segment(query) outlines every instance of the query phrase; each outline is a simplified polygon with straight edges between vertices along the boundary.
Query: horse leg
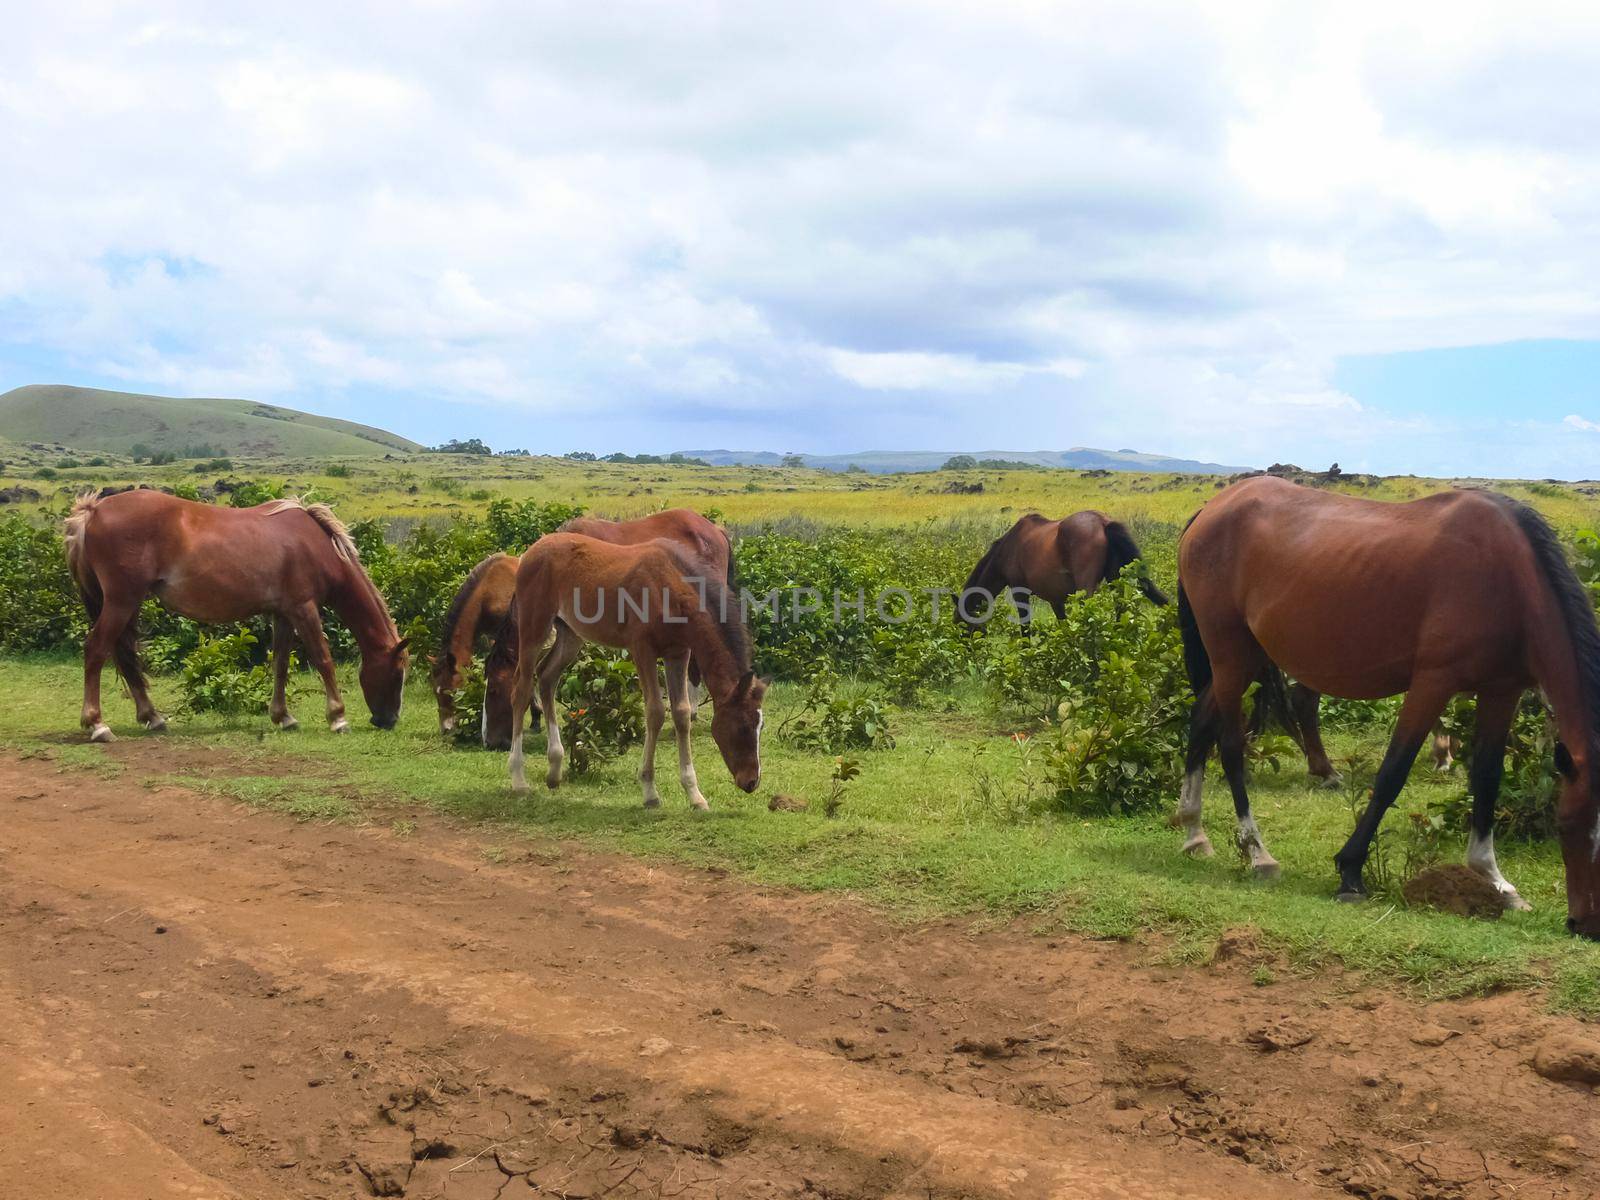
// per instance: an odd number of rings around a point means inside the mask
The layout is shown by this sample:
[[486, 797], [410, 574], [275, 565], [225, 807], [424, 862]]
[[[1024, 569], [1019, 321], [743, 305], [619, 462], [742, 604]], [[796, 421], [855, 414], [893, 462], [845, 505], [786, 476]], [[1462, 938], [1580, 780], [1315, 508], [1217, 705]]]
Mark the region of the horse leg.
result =
[[85, 642], [84, 657], [84, 700], [80, 718], [82, 727], [89, 730], [89, 741], [107, 743], [117, 740], [108, 726], [103, 723], [100, 698], [101, 678], [106, 661], [115, 652], [118, 642], [137, 613], [137, 603], [115, 600], [107, 596]]
[[298, 723], [288, 711], [286, 700], [286, 690], [293, 646], [294, 633], [292, 624], [283, 616], [275, 614], [273, 618], [273, 633], [272, 652], [274, 668], [274, 687], [269, 709], [269, 719], [283, 731], [291, 731], [297, 728]]
[[[1213, 656], [1215, 671], [1212, 688], [1217, 713], [1219, 758], [1234, 800], [1236, 816], [1236, 844], [1257, 877], [1273, 879], [1279, 874], [1279, 865], [1267, 850], [1251, 811], [1246, 783], [1244, 754], [1246, 730], [1243, 708], [1243, 694], [1250, 681], [1259, 675], [1259, 669], [1233, 673]], [[1234, 656], [1235, 662], [1229, 665], [1253, 665], [1263, 657], [1258, 647], [1251, 647], [1248, 654]]]
[[[1477, 703], [1476, 734], [1469, 779], [1473, 800], [1467, 857], [1467, 865], [1494, 885], [1507, 909], [1528, 911], [1532, 907], [1503, 876], [1498, 868], [1494, 847], [1494, 815], [1503, 773], [1504, 755], [1510, 727], [1520, 698], [1518, 693], [1480, 695]], [[1435, 749], [1443, 736], [1448, 754], [1448, 736], [1435, 735]]]
[[1298, 682], [1289, 687], [1289, 702], [1294, 722], [1299, 728], [1301, 745], [1307, 761], [1308, 774], [1320, 781], [1320, 786], [1331, 789], [1341, 787], [1341, 779], [1329, 759], [1320, 734], [1320, 693]]
[[[291, 611], [290, 620], [313, 666], [321, 676], [325, 690], [327, 718], [331, 732], [338, 734], [349, 732], [349, 723], [345, 716], [345, 708], [337, 682], [334, 661], [326, 640], [320, 615], [314, 602], [308, 602]], [[278, 639], [275, 626], [274, 643], [276, 649]]]
[[1384, 815], [1402, 789], [1412, 766], [1429, 732], [1442, 713], [1453, 692], [1447, 685], [1424, 679], [1414, 680], [1403, 704], [1385, 756], [1375, 779], [1370, 800], [1350, 837], [1334, 858], [1340, 877], [1340, 889], [1337, 898], [1344, 901], [1360, 901], [1367, 895], [1362, 876], [1372, 841]]
[[643, 789], [643, 805], [647, 808], [659, 808], [661, 801], [655, 783], [655, 758], [658, 739], [665, 714], [655, 656], [635, 651], [631, 656], [639, 679], [644, 703], [644, 741], [642, 761], [638, 777]]
[[1185, 774], [1178, 808], [1172, 823], [1184, 829], [1186, 838], [1181, 852], [1209, 859], [1215, 852], [1202, 824], [1203, 787], [1206, 764], [1212, 749], [1216, 744], [1219, 724], [1212, 692], [1208, 686], [1197, 700], [1191, 712], [1188, 748], [1185, 765]]
[[[513, 602], [513, 610], [507, 621], [516, 620], [516, 637], [519, 648], [511, 689], [510, 733], [511, 739], [509, 765], [513, 791], [527, 791], [523, 743], [524, 737], [524, 715], [532, 704], [543, 662], [555, 652], [555, 646], [541, 658], [539, 651], [554, 622], [553, 615], [534, 611], [529, 613], [525, 621]], [[546, 702], [545, 714], [548, 736], [559, 747], [559, 715], [554, 711], [553, 700]]]
[[[1432, 754], [1435, 770], [1442, 773], [1450, 771], [1454, 763], [1453, 753], [1454, 751], [1453, 740], [1449, 734], [1441, 729], [1435, 728], [1432, 738]], [[1479, 724], [1481, 728], [1482, 722], [1480, 713]], [[1473, 760], [1476, 762], [1476, 753]]]
[[699, 787], [691, 753], [691, 722], [694, 710], [690, 694], [686, 660], [668, 660], [665, 666], [678, 753], [680, 782], [691, 806], [703, 811], [710, 807]]
[[583, 641], [564, 624], [557, 626], [555, 643], [538, 665], [537, 674], [547, 737], [547, 788], [554, 789], [559, 786], [564, 757], [564, 749], [561, 739], [561, 714], [556, 697], [556, 688], [562, 675], [581, 654]]
[[138, 611], [136, 607], [134, 613], [118, 637], [113, 648], [113, 656], [118, 672], [123, 679], [135, 704], [136, 718], [149, 732], [160, 732], [166, 730], [166, 721], [151, 700], [138, 649]]

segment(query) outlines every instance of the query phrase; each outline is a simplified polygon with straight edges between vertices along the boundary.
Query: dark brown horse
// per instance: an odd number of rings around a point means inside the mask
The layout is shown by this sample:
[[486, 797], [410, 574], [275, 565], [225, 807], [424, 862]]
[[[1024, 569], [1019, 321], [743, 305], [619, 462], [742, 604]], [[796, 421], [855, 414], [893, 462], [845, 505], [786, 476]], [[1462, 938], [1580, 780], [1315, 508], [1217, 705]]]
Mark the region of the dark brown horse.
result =
[[153, 490], [136, 490], [100, 498], [80, 496], [66, 522], [67, 560], [93, 624], [85, 645], [85, 680], [82, 722], [94, 742], [115, 740], [101, 718], [100, 681], [105, 660], [112, 656], [134, 699], [138, 719], [151, 731], [166, 725], [149, 698], [137, 648], [137, 615], [144, 598], [153, 595], [171, 610], [202, 623], [238, 622], [264, 612], [273, 614], [274, 693], [268, 712], [283, 730], [296, 727], [284, 700], [293, 639], [297, 634], [324, 683], [329, 724], [335, 733], [349, 729], [318, 607], [330, 606], [350, 629], [361, 651], [360, 683], [376, 727], [391, 729], [398, 719], [409, 656], [382, 599], [359, 562], [358, 552], [344, 527], [325, 506], [287, 498], [240, 510], [187, 501]]
[[1256, 477], [1220, 492], [1193, 520], [1179, 544], [1179, 614], [1190, 678], [1197, 695], [1179, 819], [1187, 831], [1186, 851], [1210, 853], [1201, 822], [1201, 788], [1208, 751], [1217, 744], [1236, 807], [1239, 845], [1259, 874], [1277, 873], [1250, 812], [1245, 783], [1241, 699], [1248, 685], [1275, 663], [1317, 692], [1358, 700], [1406, 694], [1367, 808], [1336, 858], [1343, 900], [1364, 897], [1363, 868], [1381, 818], [1396, 798], [1429, 731], [1455, 694], [1476, 693], [1478, 726], [1469, 777], [1474, 800], [1467, 863], [1493, 883], [1509, 908], [1524, 905], [1495, 862], [1492, 826], [1509, 728], [1522, 692], [1537, 685], [1551, 704], [1561, 740], [1554, 757], [1562, 779], [1556, 816], [1566, 869], [1569, 930], [1600, 938], [1600, 631], [1590, 602], [1549, 525], [1530, 507], [1487, 491], [1450, 491], [1405, 504], [1385, 504]]
[[[632, 520], [617, 521], [588, 517], [575, 518], [562, 525], [557, 532], [575, 533], [618, 545], [637, 545], [660, 539], [674, 544], [693, 565], [692, 577], [718, 580], [731, 587], [733, 578], [730, 539], [724, 530], [692, 509], [665, 510]], [[515, 622], [507, 621], [498, 626], [493, 650], [486, 661], [482, 730], [482, 743], [489, 749], [508, 749], [512, 735], [510, 699], [519, 650]], [[480, 629], [502, 599], [509, 606], [510, 592], [501, 588], [498, 567], [494, 569], [493, 594], [480, 609]], [[691, 685], [698, 688], [701, 672], [692, 657], [689, 667]], [[459, 640], [447, 621], [446, 641]], [[537, 701], [532, 711], [534, 728], [539, 727]]]
[[[1066, 597], [1078, 592], [1090, 593], [1142, 556], [1127, 527], [1097, 511], [1085, 510], [1055, 522], [1035, 513], [1022, 516], [1005, 535], [997, 539], [974, 567], [955, 606], [957, 620], [974, 629], [990, 618], [989, 601], [1004, 594], [1012, 597], [1024, 628], [1030, 624], [1031, 597], [1048, 603], [1058, 619], [1064, 617]], [[1155, 604], [1167, 604], [1167, 597], [1143, 574], [1137, 580], [1140, 590]]]
[[[488, 556], [474, 567], [460, 586], [447, 611], [440, 637], [440, 651], [431, 661], [430, 679], [437, 701], [441, 733], [453, 733], [456, 723], [455, 695], [465, 683], [465, 667], [473, 660], [479, 639], [493, 638], [501, 629], [511, 607], [519, 557], [501, 553]], [[484, 745], [501, 750], [509, 747], [509, 687], [496, 696], [494, 705], [486, 693], [482, 709], [481, 734]], [[504, 730], [503, 740], [490, 738], [491, 726]], [[535, 708], [534, 724], [537, 729], [538, 712]]]
[[[514, 789], [525, 790], [522, 719], [537, 687], [546, 713], [555, 713], [556, 684], [587, 641], [625, 649], [633, 660], [645, 700], [645, 743], [640, 778], [646, 808], [661, 803], [654, 782], [655, 749], [664, 714], [657, 663], [664, 661], [679, 756], [680, 781], [692, 806], [709, 807], [698, 785], [690, 750], [692, 704], [688, 674], [690, 655], [698, 662], [714, 705], [711, 733], [738, 787], [753, 792], [760, 779], [759, 744], [765, 683], [754, 676], [741, 605], [718, 578], [696, 578], [701, 567], [673, 542], [661, 539], [641, 545], [617, 545], [570, 532], [543, 537], [523, 555], [518, 571], [514, 612], [521, 647], [539, 647], [554, 629], [555, 645], [541, 658], [525, 652], [518, 662], [512, 700], [511, 772]], [[547, 786], [558, 787], [563, 759], [559, 719], [547, 719]]]

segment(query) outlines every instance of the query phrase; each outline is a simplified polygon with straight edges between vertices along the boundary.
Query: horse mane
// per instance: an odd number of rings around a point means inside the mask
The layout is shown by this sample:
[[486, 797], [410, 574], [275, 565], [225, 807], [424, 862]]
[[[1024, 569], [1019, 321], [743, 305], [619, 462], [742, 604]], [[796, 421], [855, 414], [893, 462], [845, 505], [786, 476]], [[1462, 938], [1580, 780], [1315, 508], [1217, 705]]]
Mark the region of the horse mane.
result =
[[[667, 539], [657, 537], [651, 544], [664, 550], [683, 574], [703, 581], [705, 605], [720, 640], [738, 665], [741, 673], [752, 669], [753, 653], [738, 598], [730, 596], [731, 589], [725, 581], [703, 572], [703, 565], [693, 560], [681, 546]], [[729, 575], [731, 580], [732, 562], [730, 553]]]
[[465, 578], [450, 602], [444, 617], [439, 643], [442, 655], [447, 655], [456, 629], [462, 618], [469, 599], [476, 593], [484, 576], [502, 555], [494, 553], [481, 560]]
[[1600, 748], [1600, 628], [1590, 596], [1570, 565], [1558, 536], [1550, 524], [1531, 506], [1499, 493], [1484, 491], [1485, 495], [1502, 507], [1514, 520], [1525, 537], [1560, 609], [1573, 649], [1582, 696], [1589, 709], [1589, 733], [1592, 747]]
[[353, 563], [359, 561], [359, 550], [343, 522], [336, 516], [328, 505], [319, 502], [307, 503], [300, 497], [287, 497], [269, 502], [262, 506], [263, 515], [271, 516], [287, 511], [301, 511], [311, 517], [327, 533], [337, 555], [342, 559]]

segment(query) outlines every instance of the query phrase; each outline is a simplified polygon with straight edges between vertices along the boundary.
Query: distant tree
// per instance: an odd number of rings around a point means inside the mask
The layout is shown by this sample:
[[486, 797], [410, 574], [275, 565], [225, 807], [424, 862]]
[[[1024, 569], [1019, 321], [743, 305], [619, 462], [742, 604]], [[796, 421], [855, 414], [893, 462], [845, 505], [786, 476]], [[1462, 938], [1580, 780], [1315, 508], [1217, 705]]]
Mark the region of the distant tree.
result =
[[978, 464], [976, 459], [972, 455], [954, 455], [946, 460], [941, 469], [949, 471], [964, 470], [970, 470], [976, 468]]
[[866, 473], [866, 469], [858, 463], [850, 462], [845, 469], [847, 473], [857, 474], [862, 473]]
[[787, 468], [802, 468], [806, 465], [803, 456], [797, 453], [789, 453], [782, 456], [780, 462], [780, 466]]
[[481, 439], [473, 438], [464, 440], [453, 439], [430, 449], [436, 453], [454, 454], [491, 455], [492, 451]]
[[571, 451], [565, 457], [570, 460], [582, 462], [592, 462], [597, 461], [597, 455], [591, 451]]
[[524, 448], [514, 448], [495, 452], [496, 456], [505, 457], [529, 457], [531, 452]]

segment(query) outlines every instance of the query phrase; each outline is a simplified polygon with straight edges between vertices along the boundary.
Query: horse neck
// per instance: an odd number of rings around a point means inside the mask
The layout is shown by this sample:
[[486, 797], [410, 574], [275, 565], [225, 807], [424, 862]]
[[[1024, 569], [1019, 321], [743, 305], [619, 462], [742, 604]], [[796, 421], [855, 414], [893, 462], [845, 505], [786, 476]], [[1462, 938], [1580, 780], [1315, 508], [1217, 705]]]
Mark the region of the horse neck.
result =
[[748, 668], [738, 660], [727, 644], [720, 629], [720, 613], [710, 610], [714, 606], [709, 597], [706, 606], [702, 607], [697, 594], [693, 594], [691, 589], [692, 601], [689, 621], [687, 625], [689, 646], [705, 682], [714, 700], [729, 694]]
[[328, 598], [328, 603], [352, 633], [364, 658], [370, 654], [390, 650], [399, 640], [397, 630], [375, 587], [358, 562], [344, 562]]

